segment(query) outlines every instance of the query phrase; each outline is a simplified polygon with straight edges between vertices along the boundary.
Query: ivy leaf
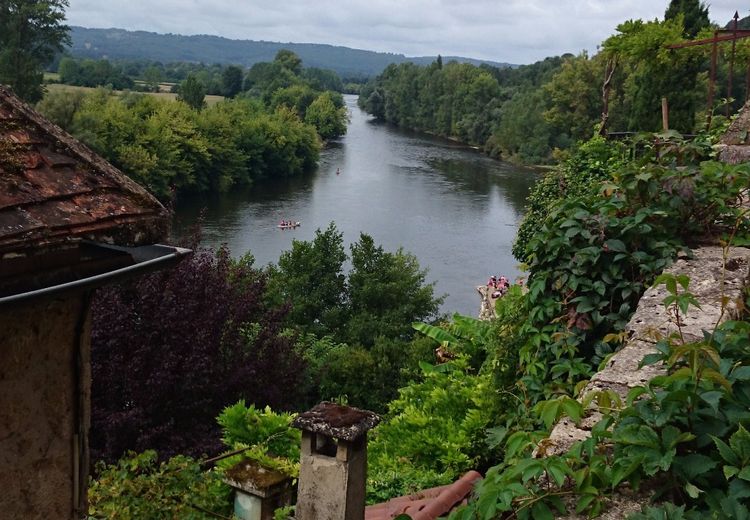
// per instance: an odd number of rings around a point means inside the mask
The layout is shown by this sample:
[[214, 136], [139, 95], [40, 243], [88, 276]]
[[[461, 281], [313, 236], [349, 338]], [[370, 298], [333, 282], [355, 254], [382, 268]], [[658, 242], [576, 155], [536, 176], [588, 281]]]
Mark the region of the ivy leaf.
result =
[[743, 465], [747, 464], [750, 460], [750, 433], [740, 424], [738, 429], [730, 438], [729, 443], [733, 452], [737, 455]]
[[615, 239], [610, 239], [605, 241], [604, 245], [606, 250], [623, 253], [627, 251], [625, 244], [621, 240]]
[[544, 502], [538, 501], [532, 506], [532, 518], [535, 520], [554, 520], [554, 516], [552, 512]]
[[728, 445], [723, 441], [715, 436], [711, 436], [721, 456], [725, 461], [734, 466], [740, 466], [740, 459]]
[[687, 481], [692, 481], [698, 476], [703, 474], [711, 470], [718, 465], [718, 461], [714, 460], [707, 456], [700, 454], [689, 454], [691, 455], [676, 457], [674, 461], [674, 466], [684, 477]]
[[715, 414], [718, 414], [719, 402], [724, 394], [718, 391], [708, 391], [700, 394], [701, 399], [705, 401], [711, 407]]

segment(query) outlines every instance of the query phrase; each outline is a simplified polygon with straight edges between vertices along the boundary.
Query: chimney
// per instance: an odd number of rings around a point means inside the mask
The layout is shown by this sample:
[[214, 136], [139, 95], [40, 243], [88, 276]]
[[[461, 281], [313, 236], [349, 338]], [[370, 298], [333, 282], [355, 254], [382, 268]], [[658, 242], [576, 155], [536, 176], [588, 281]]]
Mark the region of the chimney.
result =
[[275, 510], [291, 504], [292, 494], [291, 477], [279, 471], [267, 468], [252, 460], [245, 459], [226, 471], [224, 482], [235, 490], [234, 515], [241, 520], [273, 520]]
[[295, 520], [364, 520], [367, 467], [367, 432], [380, 422], [380, 417], [372, 412], [328, 402], [322, 402], [309, 411], [299, 415], [292, 424], [302, 431], [301, 460], [297, 502], [295, 513]]

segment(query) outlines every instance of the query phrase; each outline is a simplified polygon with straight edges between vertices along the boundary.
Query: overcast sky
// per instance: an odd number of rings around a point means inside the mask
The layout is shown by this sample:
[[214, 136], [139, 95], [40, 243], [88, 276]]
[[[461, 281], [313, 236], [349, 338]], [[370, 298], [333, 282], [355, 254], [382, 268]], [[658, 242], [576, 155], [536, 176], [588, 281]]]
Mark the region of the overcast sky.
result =
[[[68, 24], [106, 29], [110, 27], [166, 33], [218, 35], [233, 39], [325, 43], [363, 49], [399, 53], [409, 56], [426, 55], [454, 55], [521, 64], [568, 52], [577, 53], [585, 49], [593, 52], [601, 41], [611, 34], [618, 23], [631, 18], [654, 19], [663, 15], [669, 0], [333, 0], [69, 0]], [[714, 0], [709, 3], [711, 20], [724, 24], [744, 2], [740, 17], [750, 14], [745, 1]]]

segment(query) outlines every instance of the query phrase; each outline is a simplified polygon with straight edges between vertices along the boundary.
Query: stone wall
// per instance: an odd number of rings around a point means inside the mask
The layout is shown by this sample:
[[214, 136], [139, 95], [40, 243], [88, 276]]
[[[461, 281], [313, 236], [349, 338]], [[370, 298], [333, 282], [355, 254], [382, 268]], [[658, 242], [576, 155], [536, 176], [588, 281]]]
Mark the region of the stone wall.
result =
[[[681, 258], [665, 272], [677, 275], [687, 275], [690, 279], [688, 290], [696, 296], [701, 308], [691, 308], [686, 315], [680, 317], [679, 330], [687, 342], [702, 339], [704, 330], [712, 331], [716, 324], [734, 318], [741, 307], [743, 290], [750, 280], [750, 248], [730, 248], [725, 257], [721, 247], [706, 247], [695, 250], [693, 258]], [[626, 328], [629, 338], [624, 347], [611, 357], [604, 368], [593, 377], [581, 395], [597, 390], [612, 390], [624, 400], [630, 388], [644, 384], [665, 371], [662, 366], [654, 365], [638, 368], [644, 356], [655, 351], [653, 346], [658, 338], [678, 331], [677, 320], [674, 314], [666, 310], [662, 302], [668, 294], [663, 285], [646, 290]], [[541, 457], [564, 453], [576, 442], [590, 437], [590, 430], [602, 416], [594, 411], [577, 426], [567, 418], [560, 421], [553, 429], [548, 439], [541, 442], [536, 455]], [[601, 518], [624, 518], [628, 512], [640, 510], [641, 500], [618, 495], [613, 502], [611, 512]], [[574, 515], [566, 518], [580, 518]]]
[[90, 387], [90, 375], [87, 368], [90, 331], [87, 299], [80, 295], [14, 307], [0, 309], [0, 519], [68, 519], [77, 517], [75, 509], [81, 493], [81, 480], [87, 474], [85, 436], [88, 425], [88, 394]]

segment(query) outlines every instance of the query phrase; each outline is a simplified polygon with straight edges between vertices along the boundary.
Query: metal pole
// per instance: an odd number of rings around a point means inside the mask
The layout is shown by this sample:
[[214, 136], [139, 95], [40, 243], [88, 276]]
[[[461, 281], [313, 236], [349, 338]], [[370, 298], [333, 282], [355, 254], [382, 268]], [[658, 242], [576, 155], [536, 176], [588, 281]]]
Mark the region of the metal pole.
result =
[[668, 105], [668, 101], [666, 97], [662, 97], [661, 101], [662, 119], [663, 131], [666, 132], [669, 130], [669, 118]]
[[711, 125], [713, 112], [714, 96], [716, 78], [717, 58], [717, 50], [718, 44], [717, 40], [718, 36], [718, 32], [714, 31], [714, 41], [712, 42], [711, 59], [711, 65], [708, 98], [708, 106], [707, 129], [709, 129]]
[[727, 101], [726, 114], [729, 118], [731, 111], [731, 104], [728, 100], [732, 98], [733, 90], [733, 81], [734, 65], [736, 46], [736, 41], [739, 15], [737, 10], [734, 15], [733, 22], [733, 33], [732, 48], [730, 62], [728, 84]]

